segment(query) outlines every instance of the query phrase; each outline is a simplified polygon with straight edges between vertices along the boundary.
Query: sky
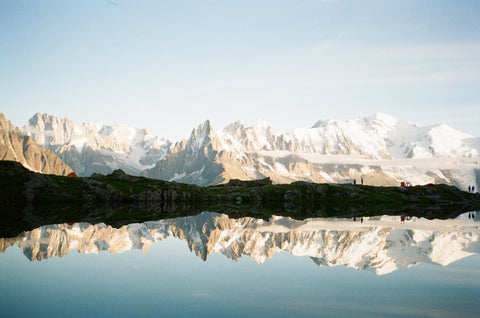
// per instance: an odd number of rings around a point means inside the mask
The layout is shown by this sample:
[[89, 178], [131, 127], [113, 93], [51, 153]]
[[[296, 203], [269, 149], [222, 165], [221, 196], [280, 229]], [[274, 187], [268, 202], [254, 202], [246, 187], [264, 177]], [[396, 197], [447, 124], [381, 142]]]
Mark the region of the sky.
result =
[[480, 1], [406, 0], [314, 0], [170, 1], [126, 0], [42, 1], [0, 0], [0, 110], [14, 125], [21, 127], [37, 112], [70, 118], [79, 124], [86, 121], [127, 124], [139, 128], [150, 126], [156, 134], [171, 140], [187, 138], [194, 127], [207, 119], [218, 129], [238, 120], [248, 126], [263, 119], [281, 132], [310, 127], [320, 119], [350, 119], [369, 116], [381, 112], [422, 125], [444, 123], [475, 136], [480, 134]]

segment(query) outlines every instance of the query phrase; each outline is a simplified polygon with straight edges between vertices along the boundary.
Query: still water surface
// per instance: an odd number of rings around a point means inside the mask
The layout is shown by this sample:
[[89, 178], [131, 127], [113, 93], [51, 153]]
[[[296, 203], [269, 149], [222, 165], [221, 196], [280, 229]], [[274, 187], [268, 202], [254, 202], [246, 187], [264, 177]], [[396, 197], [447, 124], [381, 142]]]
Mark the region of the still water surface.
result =
[[2, 239], [0, 259], [0, 317], [202, 317], [290, 316], [319, 317], [478, 317], [480, 306], [480, 246], [478, 219], [465, 214], [454, 220], [428, 220], [415, 218], [401, 222], [399, 217], [364, 218], [363, 222], [343, 219], [311, 219], [300, 221], [279, 217], [266, 221], [251, 218], [233, 219], [221, 214], [205, 212], [197, 216], [133, 224], [116, 229], [104, 224], [91, 225], [86, 223], [51, 225], [24, 233], [17, 238]]

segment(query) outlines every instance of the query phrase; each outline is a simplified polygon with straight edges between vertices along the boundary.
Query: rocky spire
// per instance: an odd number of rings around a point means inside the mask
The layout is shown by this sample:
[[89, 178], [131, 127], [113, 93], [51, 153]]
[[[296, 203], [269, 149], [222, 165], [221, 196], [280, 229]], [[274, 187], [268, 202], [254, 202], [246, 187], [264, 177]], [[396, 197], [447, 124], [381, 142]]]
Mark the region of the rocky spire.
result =
[[21, 130], [15, 127], [5, 118], [4, 114], [0, 113], [0, 160], [8, 160], [17, 161], [27, 168], [33, 171], [48, 174], [67, 175], [73, 171], [70, 167], [61, 160], [54, 152], [39, 145], [28, 136], [23, 134]]

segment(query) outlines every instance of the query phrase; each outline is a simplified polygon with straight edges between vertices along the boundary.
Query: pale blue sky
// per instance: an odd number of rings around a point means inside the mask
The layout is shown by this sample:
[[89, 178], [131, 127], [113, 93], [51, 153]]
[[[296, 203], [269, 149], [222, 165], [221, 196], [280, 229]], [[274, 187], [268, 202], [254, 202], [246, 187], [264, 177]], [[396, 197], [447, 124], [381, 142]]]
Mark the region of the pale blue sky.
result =
[[283, 1], [279, 0], [263, 1], [126, 1], [122, 0], [62, 1], [0, 1], [0, 111], [20, 128], [35, 112], [45, 112], [62, 117], [69, 117], [78, 123], [92, 121], [110, 124], [118, 122], [140, 127], [150, 125], [158, 135], [174, 140], [187, 137], [193, 127], [209, 118], [218, 129], [237, 119], [248, 125], [264, 118], [279, 131], [311, 126], [319, 119], [349, 119], [381, 112], [424, 125], [444, 122], [475, 136], [480, 136], [480, 1], [406, 1], [402, 0], [354, 1]]

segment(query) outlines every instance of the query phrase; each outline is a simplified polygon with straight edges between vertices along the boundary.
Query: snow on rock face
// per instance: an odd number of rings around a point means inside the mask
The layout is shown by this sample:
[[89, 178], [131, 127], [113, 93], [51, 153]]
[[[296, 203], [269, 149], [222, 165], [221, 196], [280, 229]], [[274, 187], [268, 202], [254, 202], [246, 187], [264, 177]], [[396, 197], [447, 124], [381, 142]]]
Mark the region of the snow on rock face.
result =
[[225, 146], [225, 150], [235, 152], [254, 152], [264, 150], [285, 150], [294, 153], [311, 153], [327, 155], [353, 155], [362, 156], [372, 159], [399, 159], [411, 157], [413, 152], [416, 158], [428, 158], [442, 156], [453, 157], [478, 155], [478, 151], [465, 141], [470, 136], [445, 125], [441, 125], [430, 128], [418, 127], [410, 122], [398, 120], [388, 115], [382, 114], [376, 114], [375, 116], [344, 121], [324, 120], [318, 121], [311, 129], [297, 129], [287, 133], [278, 133], [264, 121], [255, 124], [251, 127], [244, 127], [239, 121], [231, 124], [217, 133]]
[[23, 132], [32, 138], [35, 142], [44, 147], [52, 148], [53, 147], [57, 147], [66, 144], [71, 138], [80, 133], [81, 129], [74, 124], [70, 119], [62, 119], [46, 114], [36, 113], [27, 123], [23, 129]]
[[72, 172], [72, 169], [59, 158], [54, 152], [39, 145], [31, 138], [27, 136], [19, 129], [6, 119], [3, 113], [0, 113], [0, 156], [1, 160], [12, 160], [20, 163], [25, 167], [33, 171], [41, 173], [61, 175], [67, 175]]
[[170, 142], [153, 135], [146, 129], [139, 129], [120, 124], [109, 126], [99, 123], [86, 122], [79, 126], [69, 119], [62, 119], [46, 114], [37, 113], [26, 124], [23, 131], [41, 145], [52, 150], [74, 168], [79, 175], [87, 176], [94, 172], [104, 173], [119, 168], [124, 169], [129, 173], [138, 174], [145, 169], [151, 167], [161, 159], [165, 154], [169, 152]]
[[[476, 183], [475, 170], [478, 166], [479, 144], [478, 140], [444, 125], [429, 127], [419, 127], [410, 122], [396, 119], [386, 114], [377, 114], [370, 117], [343, 121], [320, 120], [310, 129], [298, 129], [285, 133], [276, 132], [267, 122], [261, 121], [248, 128], [237, 121], [220, 130], [214, 130], [208, 121], [208, 135], [204, 134], [205, 123], [193, 131], [190, 138], [178, 143], [170, 154], [158, 163], [158, 167], [166, 167], [172, 162], [182, 162], [181, 168], [177, 163], [178, 171], [168, 171], [163, 168], [156, 171], [146, 171], [146, 176], [168, 180], [182, 176], [178, 181], [209, 185], [228, 180], [229, 178], [246, 179], [269, 177], [275, 182], [282, 183], [300, 180], [318, 182], [344, 182], [365, 177], [368, 184], [375, 185], [395, 185], [406, 180], [416, 184], [435, 182], [449, 183], [465, 188]], [[218, 163], [221, 174], [197, 175], [201, 168], [208, 166], [210, 162]], [[202, 156], [193, 155], [195, 151], [202, 152]], [[450, 158], [456, 160], [461, 164], [446, 160]], [[473, 164], [462, 164], [467, 159]]]
[[428, 134], [431, 139], [431, 147], [437, 156], [446, 157], [456, 156], [469, 157], [473, 157], [478, 156], [478, 149], [473, 149], [469, 146], [467, 142], [472, 136], [461, 132], [454, 129], [444, 124], [442, 124], [429, 129]]
[[71, 120], [58, 118], [45, 114], [35, 114], [24, 127], [24, 132], [42, 145], [53, 150], [80, 175], [87, 176], [94, 172], [107, 173], [119, 168], [131, 174], [142, 174], [149, 177], [205, 185], [215, 184], [232, 178], [243, 179], [253, 179], [269, 177], [275, 182], [282, 183], [299, 180], [318, 182], [345, 182], [364, 177], [368, 185], [395, 185], [402, 181], [409, 181], [415, 184], [437, 182], [453, 184], [465, 189], [470, 185], [477, 185], [480, 156], [480, 138], [474, 138], [445, 125], [423, 127], [383, 114], [343, 121], [329, 120], [320, 120], [311, 128], [299, 128], [286, 133], [278, 132], [266, 122], [262, 121], [247, 127], [237, 121], [217, 131], [208, 120], [194, 128], [189, 138], [178, 142], [173, 146], [170, 142], [153, 135], [149, 129], [136, 129], [119, 123], [112, 126], [95, 123], [87, 123], [77, 126]]
[[384, 156], [384, 142], [374, 136], [378, 135], [376, 130], [369, 128], [364, 119], [360, 119], [346, 122], [326, 121], [316, 124], [312, 129], [296, 129], [288, 133], [278, 133], [269, 125], [264, 121], [255, 124], [251, 127], [246, 128], [238, 122], [230, 125], [218, 133], [223, 142], [226, 146], [227, 151], [243, 152], [272, 151], [285, 150], [283, 151], [324, 154], [345, 154], [349, 155], [362, 154], [375, 158]]
[[378, 113], [373, 116], [367, 118], [367, 120], [376, 122], [380, 125], [388, 129], [392, 129], [394, 127], [398, 124], [399, 120], [390, 115], [381, 113]]
[[190, 144], [192, 152], [193, 151], [197, 151], [204, 147], [206, 143], [208, 140], [210, 133], [212, 129], [211, 124], [209, 120], [207, 120], [196, 128], [197, 129], [194, 129], [191, 135], [190, 140], [192, 141]]
[[74, 249], [82, 253], [97, 253], [103, 250], [113, 253], [120, 253], [141, 248], [145, 254], [152, 244], [171, 236], [186, 241], [190, 250], [201, 259], [206, 260], [211, 253], [220, 253], [235, 261], [245, 254], [260, 264], [278, 252], [285, 251], [297, 256], [309, 257], [319, 266], [332, 266], [343, 265], [359, 270], [368, 270], [378, 275], [388, 274], [398, 269], [407, 268], [423, 262], [438, 264], [444, 266], [480, 251], [479, 220], [466, 217], [467, 213], [451, 220], [428, 220], [421, 218], [413, 218], [401, 224], [399, 216], [389, 216], [365, 218], [363, 224], [349, 219], [315, 218], [303, 220], [296, 220], [286, 217], [273, 217], [268, 221], [251, 218], [230, 219], [227, 215], [207, 212], [194, 216], [128, 225], [117, 229], [103, 224], [92, 225], [85, 223], [49, 225], [24, 233], [7, 245], [17, 244], [29, 260], [40, 260], [56, 256], [64, 256]]

